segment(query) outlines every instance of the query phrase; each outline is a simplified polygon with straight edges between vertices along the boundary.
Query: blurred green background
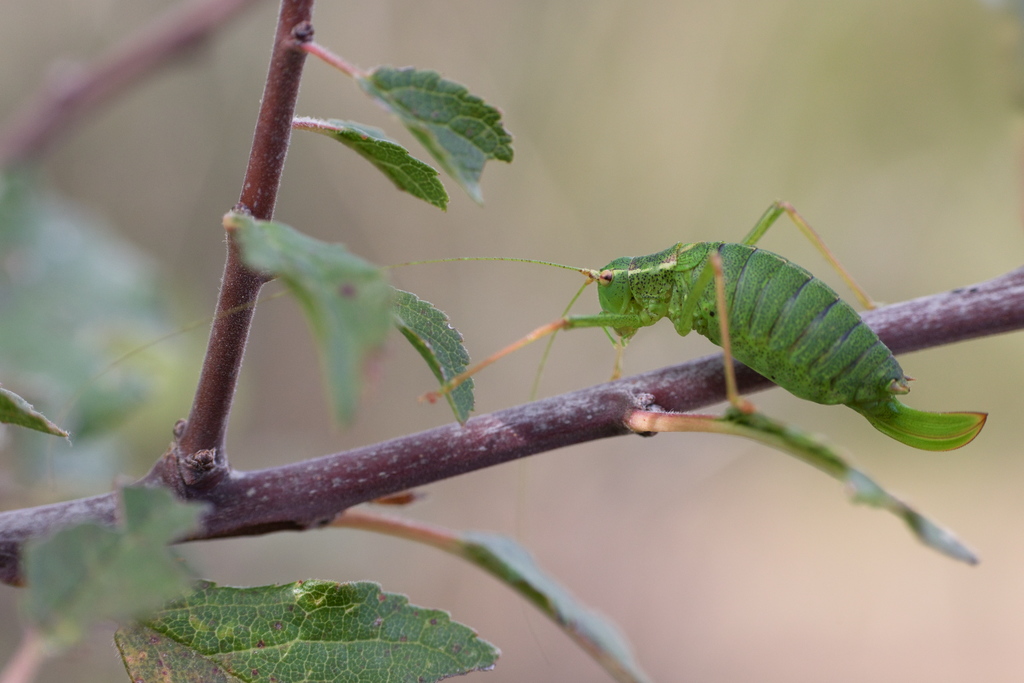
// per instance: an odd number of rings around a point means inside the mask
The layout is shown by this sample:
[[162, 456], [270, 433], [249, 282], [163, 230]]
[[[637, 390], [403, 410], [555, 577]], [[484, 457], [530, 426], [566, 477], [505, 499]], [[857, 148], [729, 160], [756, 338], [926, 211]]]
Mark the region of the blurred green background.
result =
[[[446, 214], [401, 193], [352, 153], [316, 135], [295, 135], [276, 218], [381, 264], [463, 255], [517, 256], [598, 268], [616, 256], [652, 253], [678, 241], [739, 240], [774, 198], [793, 201], [874, 298], [895, 302], [992, 278], [1022, 264], [1019, 28], [1011, 16], [976, 0], [864, 0], [844, 4], [799, 0], [476, 2], [465, 0], [321, 2], [315, 14], [316, 39], [363, 68], [384, 63], [435, 69], [501, 108], [515, 138], [516, 162], [487, 166], [482, 209], [448, 182], [453, 200]], [[1021, 424], [1024, 335], [1013, 334], [912, 354], [901, 361], [917, 382], [907, 403], [926, 410], [988, 410], [990, 423], [975, 444], [947, 454], [924, 454], [884, 438], [852, 411], [811, 405], [777, 390], [755, 397], [762, 409], [842, 443], [864, 469], [957, 532], [981, 553], [980, 567], [961, 566], [918, 545], [894, 517], [850, 505], [834, 481], [780, 454], [738, 440], [698, 435], [621, 438], [567, 449], [440, 483], [407, 514], [444, 525], [517, 533], [545, 568], [629, 633], [641, 663], [657, 681], [1019, 681], [1024, 675], [1024, 467]], [[231, 24], [211, 44], [106, 106], [69, 132], [41, 162], [46, 179], [138, 248], [168, 294], [175, 326], [211, 314], [224, 259], [220, 216], [236, 202], [264, 77], [277, 5], [265, 1]], [[497, 671], [473, 676], [491, 682], [609, 680], [553, 626], [492, 579], [435, 551], [358, 532], [324, 531], [194, 544], [183, 551], [205, 577], [223, 584], [256, 584], [308, 579], [373, 579], [419, 604], [447, 609], [504, 651]], [[433, 379], [416, 354], [394, 334], [354, 427], [343, 432], [330, 423], [313, 346], [295, 303], [281, 297], [258, 311], [228, 443], [235, 467], [252, 469], [333, 452], [449, 422], [446, 406], [416, 403]], [[524, 264], [462, 263], [399, 269], [392, 279], [444, 309], [464, 333], [472, 355], [483, 356], [558, 315], [580, 282], [567, 272]], [[0, 10], [0, 122], [31, 94], [56, 61], [91, 59], [172, 3], [8, 0]], [[5, 508], [107, 490], [115, 470], [138, 477], [163, 450], [191, 400], [207, 328], [168, 341], [177, 364], [160, 366], [162, 392], [124, 426], [131, 456], [72, 481], [56, 470], [27, 489], [7, 448], [0, 502]], [[297, 113], [354, 120], [384, 128], [423, 157], [417, 144], [343, 76], [310, 59]], [[558, 339], [540, 387], [545, 396], [606, 380], [614, 355], [599, 331], [578, 331]], [[540, 350], [531, 348], [488, 370], [478, 378], [478, 408], [487, 411], [527, 401]], [[93, 640], [46, 667], [39, 681], [118, 681], [124, 676], [103, 627]], [[671, 364], [711, 351], [706, 339], [680, 338], [665, 324], [639, 334], [625, 355], [628, 374]], [[764, 243], [839, 286], [814, 250], [793, 230], [781, 226]], [[0, 589], [0, 661], [6, 661], [18, 637], [17, 590]], [[595, 310], [591, 292], [577, 310]]]

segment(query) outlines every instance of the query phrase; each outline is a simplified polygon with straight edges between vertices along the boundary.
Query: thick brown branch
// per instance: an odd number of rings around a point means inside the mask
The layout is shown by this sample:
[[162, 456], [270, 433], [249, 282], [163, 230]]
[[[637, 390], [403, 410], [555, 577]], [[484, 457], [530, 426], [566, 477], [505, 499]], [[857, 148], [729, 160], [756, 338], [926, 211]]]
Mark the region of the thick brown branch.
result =
[[96, 106], [106, 102], [153, 70], [190, 51], [248, 6], [255, 0], [197, 0], [182, 6], [177, 6], [145, 28], [117, 45], [92, 65], [74, 70], [65, 69], [46, 80], [37, 95], [13, 115], [0, 134], [0, 169], [25, 161], [38, 154], [77, 118]]
[[[212, 453], [214, 465], [198, 480], [179, 480], [174, 471], [181, 465], [173, 458], [164, 459], [164, 481], [175, 486], [182, 495], [191, 496], [217, 483], [229, 471], [224, 446], [228, 419], [258, 294], [265, 278], [246, 267], [233, 240], [229, 236], [227, 257], [219, 299], [206, 354], [190, 415], [177, 440], [180, 456], [192, 456], [202, 451]], [[306, 54], [298, 46], [312, 38], [311, 23], [313, 0], [282, 0], [274, 45], [248, 165], [237, 209], [248, 212], [260, 219], [272, 218], [291, 133], [291, 126]]]
[[[211, 504], [197, 539], [256, 534], [285, 529], [298, 530], [325, 523], [346, 508], [381, 496], [563, 446], [628, 433], [622, 417], [635, 406], [655, 406], [674, 411], [692, 411], [724, 399], [721, 355], [712, 356], [471, 419], [463, 426], [453, 424], [363, 448], [259, 471], [235, 472], [199, 497]], [[896, 354], [1024, 328], [1024, 271], [1023, 267], [989, 282], [890, 306], [863, 315]], [[0, 581], [17, 582], [19, 549], [24, 540], [73, 523], [92, 520], [110, 524], [114, 518], [116, 501], [113, 493], [92, 498], [0, 513]], [[770, 382], [740, 365], [737, 375], [741, 392], [751, 392], [772, 386]]]

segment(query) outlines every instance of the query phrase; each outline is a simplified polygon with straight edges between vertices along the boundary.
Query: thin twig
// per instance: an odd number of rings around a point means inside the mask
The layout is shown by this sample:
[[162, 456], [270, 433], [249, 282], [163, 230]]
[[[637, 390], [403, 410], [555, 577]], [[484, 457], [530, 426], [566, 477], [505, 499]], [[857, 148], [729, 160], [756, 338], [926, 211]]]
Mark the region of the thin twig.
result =
[[0, 169], [26, 161], [39, 154], [61, 134], [67, 131], [73, 122], [97, 106], [105, 103], [154, 70], [195, 48], [256, 0], [195, 0], [184, 5], [176, 6], [146, 27], [115, 46], [93, 64], [72, 70], [64, 69], [45, 80], [37, 94], [15, 113], [0, 132]]

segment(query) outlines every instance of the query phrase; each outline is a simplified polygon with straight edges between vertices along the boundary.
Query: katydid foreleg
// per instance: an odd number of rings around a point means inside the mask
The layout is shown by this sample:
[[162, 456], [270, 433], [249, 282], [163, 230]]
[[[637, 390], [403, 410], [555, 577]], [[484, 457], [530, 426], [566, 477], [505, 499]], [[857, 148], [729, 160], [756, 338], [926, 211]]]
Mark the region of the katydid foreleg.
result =
[[562, 330], [590, 327], [613, 328], [619, 326], [640, 326], [639, 318], [635, 315], [602, 313], [588, 316], [566, 316], [541, 326], [514, 342], [487, 357], [449, 380], [437, 390], [423, 394], [420, 399], [432, 403], [445, 394], [451, 391], [481, 370], [508, 355], [538, 340]]

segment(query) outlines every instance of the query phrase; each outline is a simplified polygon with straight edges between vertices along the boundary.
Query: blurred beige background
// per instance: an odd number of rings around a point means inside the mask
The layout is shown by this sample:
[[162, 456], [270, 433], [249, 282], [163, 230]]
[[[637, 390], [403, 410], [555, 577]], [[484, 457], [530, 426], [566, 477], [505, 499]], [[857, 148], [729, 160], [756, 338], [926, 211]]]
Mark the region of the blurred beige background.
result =
[[[381, 264], [459, 255], [516, 255], [598, 268], [616, 256], [651, 253], [678, 241], [738, 240], [775, 197], [793, 201], [876, 299], [896, 301], [989, 279], [1021, 264], [1020, 137], [1014, 23], [976, 0], [862, 0], [845, 4], [798, 0], [479, 2], [464, 0], [320, 2], [315, 19], [317, 39], [362, 67], [385, 63], [436, 69], [502, 109], [515, 139], [516, 162], [487, 166], [482, 209], [453, 186], [447, 214], [400, 193], [352, 153], [315, 135], [295, 136], [276, 217]], [[969, 569], [923, 548], [886, 513], [850, 506], [836, 482], [778, 453], [723, 437], [662, 435], [654, 439], [621, 438], [556, 452], [431, 486], [428, 499], [404, 513], [453, 527], [518, 532], [545, 568], [629, 633], [641, 663], [658, 682], [1020, 681], [1024, 676], [1024, 471], [1021, 424], [1024, 335], [1014, 334], [913, 354], [902, 363], [918, 381], [908, 402], [919, 409], [990, 411], [987, 430], [966, 450], [928, 455], [886, 439], [850, 410], [814, 406], [775, 390], [755, 398], [768, 413], [825, 434], [848, 449], [866, 470], [963, 536], [982, 556], [982, 565]], [[223, 257], [220, 215], [236, 201], [265, 71], [276, 6], [266, 1], [229, 26], [212, 45], [120, 98], [70, 132], [43, 163], [54, 186], [106, 218], [154, 259], [180, 303], [180, 323], [211, 313]], [[559, 632], [498, 582], [435, 551], [358, 532], [326, 531], [192, 545], [183, 551], [204, 576], [219, 583], [258, 584], [308, 578], [377, 580], [421, 605], [444, 608], [504, 650], [497, 670], [469, 680], [550, 682], [610, 679]], [[433, 378], [397, 334], [355, 427], [341, 432], [328, 419], [314, 351], [295, 302], [277, 298], [259, 310], [229, 440], [235, 467], [261, 467], [345, 449], [448, 422], [446, 408], [416, 403]], [[526, 264], [435, 264], [395, 271], [393, 280], [448, 311], [477, 358], [556, 316], [580, 283], [572, 274]], [[0, 121], [10, 114], [56, 60], [87, 60], [170, 4], [102, 0], [7, 1], [0, 8]], [[310, 59], [298, 113], [379, 125], [422, 155], [415, 143], [345, 77]], [[600, 332], [579, 330], [558, 339], [540, 389], [547, 396], [606, 380], [614, 355]], [[138, 457], [126, 473], [141, 475], [170, 439], [171, 424], [187, 412], [199, 361], [190, 359], [170, 391], [129, 425]], [[481, 412], [526, 401], [540, 352], [533, 348], [490, 369], [478, 379]], [[93, 641], [46, 667], [40, 681], [116, 681], [124, 677], [104, 627]], [[640, 334], [625, 356], [629, 374], [710, 352], [706, 339], [680, 339], [666, 324]], [[814, 250], [786, 226], [763, 243], [836, 283]], [[0, 662], [15, 646], [17, 590], [2, 587]], [[190, 334], [194, 350], [205, 344], [205, 328]], [[591, 293], [577, 310], [595, 310]]]

